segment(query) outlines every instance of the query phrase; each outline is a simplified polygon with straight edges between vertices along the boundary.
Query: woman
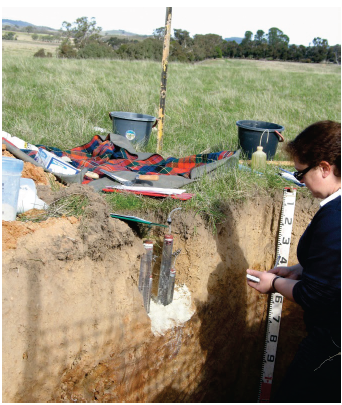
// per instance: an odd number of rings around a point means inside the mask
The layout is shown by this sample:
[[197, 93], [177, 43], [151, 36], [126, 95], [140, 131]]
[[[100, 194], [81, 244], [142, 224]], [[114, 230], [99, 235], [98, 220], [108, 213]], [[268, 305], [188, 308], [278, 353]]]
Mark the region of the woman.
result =
[[247, 281], [248, 285], [263, 293], [278, 292], [288, 299], [301, 305], [304, 310], [304, 320], [308, 335], [302, 342], [279, 389], [274, 398], [274, 402], [336, 402], [341, 403], [341, 289], [341, 129], [341, 124], [333, 121], [322, 121], [311, 125], [302, 132], [292, 141], [287, 144], [286, 150], [293, 159], [296, 170], [294, 176], [310, 190], [313, 196], [322, 199], [319, 209], [299, 241], [297, 249], [298, 264], [288, 267], [277, 267], [266, 272], [247, 269], [247, 273], [260, 278], [260, 282]]

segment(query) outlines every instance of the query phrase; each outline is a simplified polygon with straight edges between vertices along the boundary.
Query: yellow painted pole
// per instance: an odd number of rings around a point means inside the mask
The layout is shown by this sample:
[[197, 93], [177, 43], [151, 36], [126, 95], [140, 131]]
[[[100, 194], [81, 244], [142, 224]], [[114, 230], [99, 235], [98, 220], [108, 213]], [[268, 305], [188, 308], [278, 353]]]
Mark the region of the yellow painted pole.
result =
[[171, 24], [172, 12], [172, 7], [167, 7], [166, 9], [165, 28], [163, 49], [162, 62], [161, 86], [160, 91], [160, 100], [159, 109], [158, 126], [157, 149], [157, 153], [162, 152], [163, 140], [165, 110], [166, 89], [167, 71], [168, 61], [170, 42]]

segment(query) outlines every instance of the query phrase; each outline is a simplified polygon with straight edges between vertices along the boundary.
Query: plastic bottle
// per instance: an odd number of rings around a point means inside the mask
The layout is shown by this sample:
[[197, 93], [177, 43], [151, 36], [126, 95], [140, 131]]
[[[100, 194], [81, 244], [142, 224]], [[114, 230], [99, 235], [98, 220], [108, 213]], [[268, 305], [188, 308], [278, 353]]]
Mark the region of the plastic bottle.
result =
[[266, 168], [266, 154], [267, 153], [263, 152], [263, 147], [261, 146], [257, 146], [257, 151], [252, 154], [251, 166], [253, 170], [265, 170]]
[[31, 209], [38, 209], [42, 210], [48, 208], [48, 205], [42, 200], [38, 198], [37, 193], [36, 187], [34, 182], [32, 179], [24, 178], [20, 178], [20, 183], [17, 208], [17, 213], [23, 213]]
[[29, 143], [15, 136], [13, 136], [8, 133], [4, 131], [2, 131], [2, 137], [4, 138], [19, 149], [34, 150], [38, 151], [38, 149], [36, 146]]

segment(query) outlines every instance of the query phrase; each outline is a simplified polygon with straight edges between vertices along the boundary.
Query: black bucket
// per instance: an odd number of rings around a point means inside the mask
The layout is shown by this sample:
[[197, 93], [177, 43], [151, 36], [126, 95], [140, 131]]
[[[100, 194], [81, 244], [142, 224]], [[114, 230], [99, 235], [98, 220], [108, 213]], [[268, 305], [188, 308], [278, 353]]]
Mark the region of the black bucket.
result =
[[263, 150], [267, 156], [267, 160], [273, 159], [277, 150], [278, 142], [283, 142], [284, 138], [280, 133], [285, 130], [283, 126], [273, 123], [261, 121], [243, 120], [236, 122], [238, 129], [239, 144], [247, 159], [251, 159], [252, 155], [260, 144], [261, 139], [261, 146], [263, 146]]
[[109, 115], [113, 122], [113, 133], [121, 135], [125, 137], [134, 144], [139, 146], [146, 147], [148, 143], [150, 136], [152, 128], [156, 125], [158, 121], [155, 117], [148, 115], [129, 112], [123, 112], [118, 111], [114, 112], [110, 112]]

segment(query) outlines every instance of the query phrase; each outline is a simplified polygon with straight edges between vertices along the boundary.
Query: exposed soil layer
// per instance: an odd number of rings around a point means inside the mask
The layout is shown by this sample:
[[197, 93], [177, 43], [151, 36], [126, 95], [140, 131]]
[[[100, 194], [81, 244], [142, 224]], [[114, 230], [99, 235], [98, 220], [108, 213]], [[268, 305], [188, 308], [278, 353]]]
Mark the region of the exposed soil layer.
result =
[[[110, 217], [109, 208], [102, 197], [87, 186], [74, 185], [52, 193], [47, 186], [38, 187], [39, 197], [48, 203], [70, 193], [86, 194], [90, 202], [83, 219], [69, 218], [52, 218], [43, 222], [3, 222], [3, 402], [257, 402], [264, 342], [267, 310], [267, 296], [260, 295], [248, 287], [245, 280], [245, 268], [270, 269], [274, 264], [282, 200], [281, 191], [272, 197], [256, 199], [238, 204], [228, 203], [225, 208], [225, 219], [214, 234], [198, 215], [178, 211], [173, 218], [174, 249], [183, 249], [177, 261], [177, 285], [186, 285], [190, 292], [194, 314], [184, 325], [171, 328], [163, 336], [155, 336], [151, 330], [151, 321], [144, 308], [142, 298], [137, 288], [141, 255], [144, 251], [141, 237], [134, 226]], [[274, 380], [275, 389], [304, 334], [301, 310], [297, 305], [284, 301]], [[289, 265], [296, 263], [296, 246], [300, 236], [318, 208], [318, 203], [297, 196]], [[154, 226], [149, 236], [155, 240], [155, 253], [160, 258], [164, 230]], [[166, 223], [166, 218], [155, 213], [144, 213], [143, 217], [153, 222]], [[153, 292], [156, 292], [160, 259], [154, 265]]]

